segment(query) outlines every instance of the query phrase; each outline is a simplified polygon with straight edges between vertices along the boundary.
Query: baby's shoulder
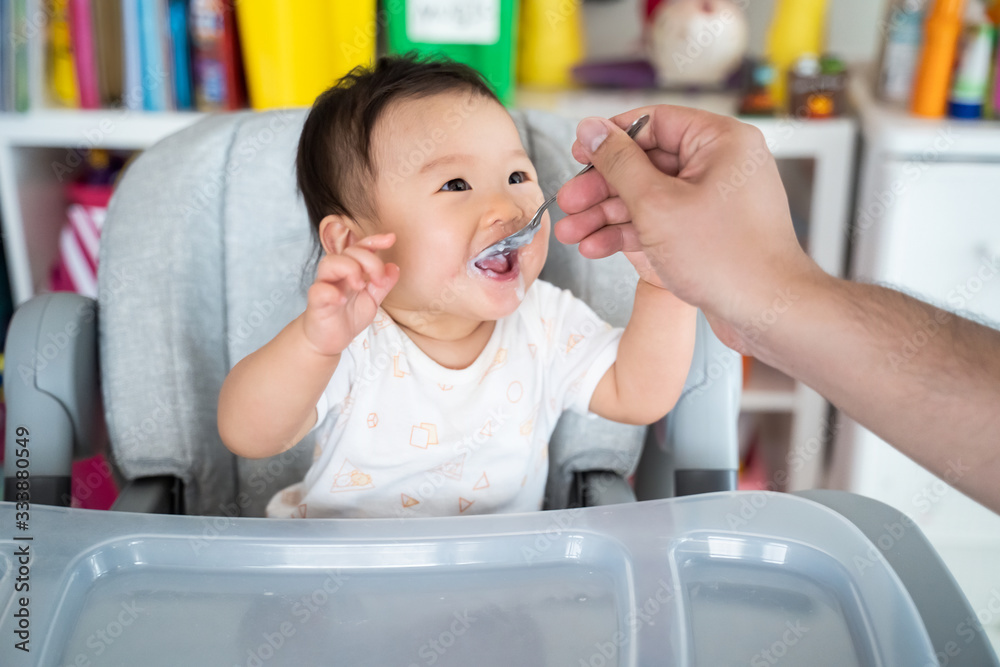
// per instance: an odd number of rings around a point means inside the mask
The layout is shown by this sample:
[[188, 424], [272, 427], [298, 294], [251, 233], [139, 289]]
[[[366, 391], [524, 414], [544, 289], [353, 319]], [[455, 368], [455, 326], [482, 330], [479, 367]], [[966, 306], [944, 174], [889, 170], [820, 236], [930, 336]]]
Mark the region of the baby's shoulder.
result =
[[541, 319], [550, 320], [554, 318], [560, 318], [577, 304], [583, 302], [570, 291], [543, 280], [539, 279], [534, 282], [526, 293], [518, 312], [524, 319]]

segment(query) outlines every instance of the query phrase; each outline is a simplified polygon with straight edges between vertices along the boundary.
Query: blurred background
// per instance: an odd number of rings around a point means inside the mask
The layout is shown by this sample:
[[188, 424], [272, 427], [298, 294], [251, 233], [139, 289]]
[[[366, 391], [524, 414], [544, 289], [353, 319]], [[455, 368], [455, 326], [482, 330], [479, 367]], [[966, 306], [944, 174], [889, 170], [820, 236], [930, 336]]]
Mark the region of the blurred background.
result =
[[[0, 333], [16, 306], [42, 290], [73, 290], [95, 297], [101, 225], [117, 179], [139, 151], [211, 113], [301, 107], [354, 66], [370, 63], [376, 55], [414, 50], [447, 54], [480, 69], [509, 107], [542, 109], [571, 118], [614, 115], [648, 103], [684, 104], [736, 116], [760, 128], [780, 166], [799, 239], [806, 251], [830, 274], [893, 285], [995, 327], [1000, 315], [1000, 228], [995, 191], [1000, 177], [996, 32], [1000, 4], [980, 0], [229, 0], [0, 0], [0, 219], [3, 248], [0, 270]], [[846, 418], [808, 387], [752, 359], [745, 359], [741, 423], [741, 487], [751, 489], [844, 488], [882, 500], [909, 514], [929, 537], [958, 579], [987, 631], [1000, 644], [1000, 519], [895, 452], [890, 446]], [[105, 462], [99, 457], [76, 463], [73, 505], [106, 509], [117, 493]], [[916, 339], [901, 341], [900, 354], [917, 353]]]

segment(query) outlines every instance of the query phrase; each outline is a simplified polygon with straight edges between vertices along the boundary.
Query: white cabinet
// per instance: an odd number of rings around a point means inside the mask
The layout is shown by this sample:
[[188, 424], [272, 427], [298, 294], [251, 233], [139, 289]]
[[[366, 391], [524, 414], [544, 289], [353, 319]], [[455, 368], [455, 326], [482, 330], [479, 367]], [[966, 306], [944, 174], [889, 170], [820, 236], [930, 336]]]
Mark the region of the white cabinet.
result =
[[[874, 103], [864, 80], [860, 80], [852, 91], [861, 119], [864, 148], [853, 239], [852, 276], [859, 280], [889, 284], [946, 309], [1000, 324], [1000, 123], [917, 120]], [[952, 571], [996, 645], [1000, 647], [1000, 517], [958, 492], [849, 419], [840, 419], [829, 484], [884, 501], [910, 516], [923, 530]]]

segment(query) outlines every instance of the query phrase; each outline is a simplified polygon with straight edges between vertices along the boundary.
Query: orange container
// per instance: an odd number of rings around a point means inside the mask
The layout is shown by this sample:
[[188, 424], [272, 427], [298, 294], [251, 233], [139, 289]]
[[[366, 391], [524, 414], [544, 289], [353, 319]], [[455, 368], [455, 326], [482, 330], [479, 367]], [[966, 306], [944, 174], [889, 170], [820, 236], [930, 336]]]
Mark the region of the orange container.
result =
[[920, 61], [914, 83], [911, 105], [911, 111], [916, 115], [935, 118], [945, 116], [951, 77], [954, 66], [957, 48], [963, 25], [964, 0], [935, 0], [925, 24], [925, 36]]

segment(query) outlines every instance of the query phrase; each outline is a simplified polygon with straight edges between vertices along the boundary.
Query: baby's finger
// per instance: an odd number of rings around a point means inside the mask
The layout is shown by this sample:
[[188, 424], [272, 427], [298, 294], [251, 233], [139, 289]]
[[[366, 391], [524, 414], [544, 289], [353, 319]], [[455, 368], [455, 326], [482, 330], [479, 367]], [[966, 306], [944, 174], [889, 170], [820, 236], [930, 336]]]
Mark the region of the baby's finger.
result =
[[386, 233], [375, 234], [365, 237], [353, 245], [370, 249], [384, 249], [392, 246], [396, 239], [395, 234], [391, 232]]
[[347, 285], [357, 289], [362, 289], [364, 283], [363, 268], [356, 260], [351, 257], [343, 255], [330, 254], [325, 256], [320, 262], [317, 268], [316, 281], [333, 284], [345, 281]]
[[383, 284], [379, 284], [371, 283], [367, 286], [367, 290], [377, 306], [381, 304], [384, 299], [398, 281], [400, 273], [399, 266], [392, 262], [385, 264], [385, 279]]
[[385, 269], [383, 261], [373, 253], [370, 249], [357, 245], [346, 248], [343, 252], [342, 255], [353, 259], [361, 265], [364, 275], [362, 279], [366, 281], [369, 280], [377, 284], [384, 283]]
[[307, 304], [312, 307], [321, 309], [330, 307], [343, 305], [347, 300], [347, 294], [342, 290], [330, 283], [316, 282], [309, 289], [307, 297]]

